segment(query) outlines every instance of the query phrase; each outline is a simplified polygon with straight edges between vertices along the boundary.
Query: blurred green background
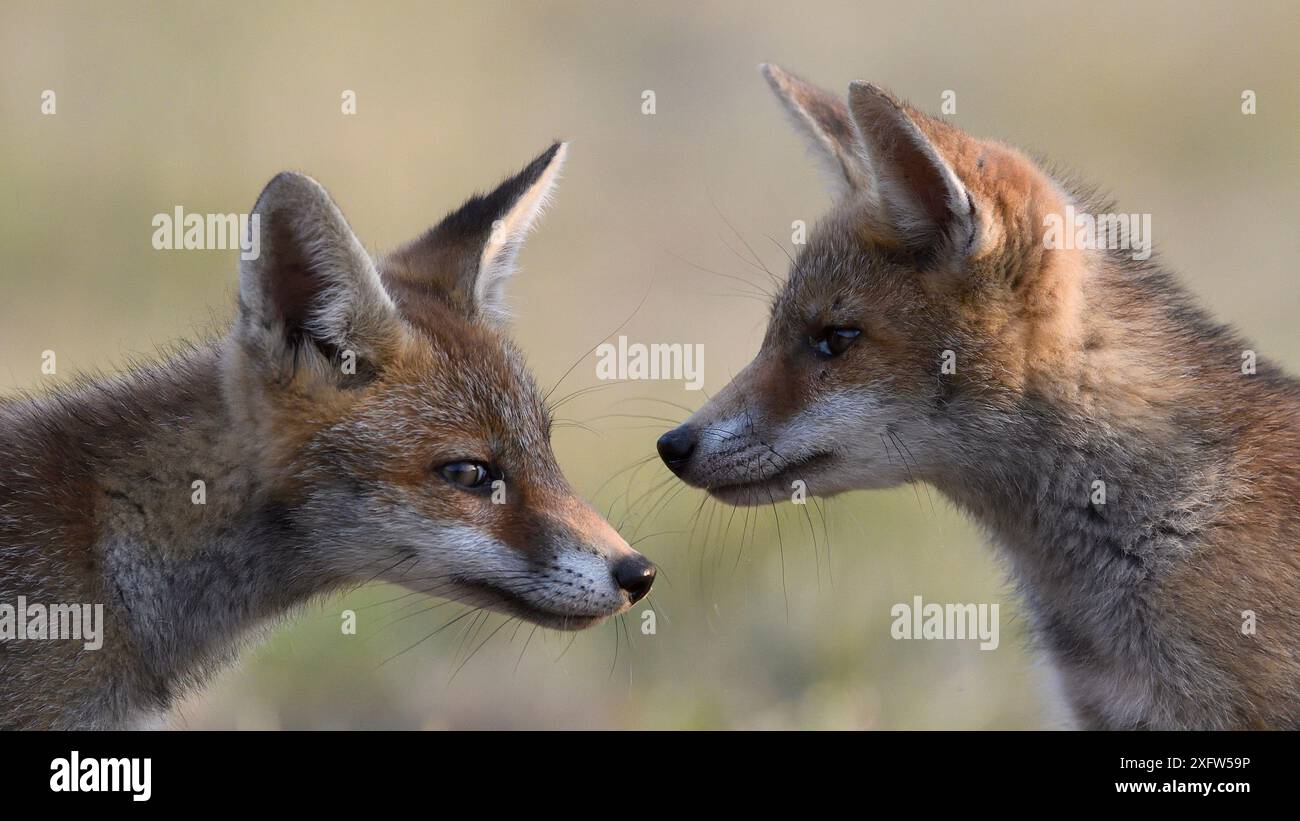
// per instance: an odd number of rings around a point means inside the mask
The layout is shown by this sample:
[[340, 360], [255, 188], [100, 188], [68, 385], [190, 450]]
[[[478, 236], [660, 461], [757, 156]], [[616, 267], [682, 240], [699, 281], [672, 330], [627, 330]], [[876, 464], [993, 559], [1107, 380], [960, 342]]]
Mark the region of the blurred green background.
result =
[[[834, 89], [870, 79], [936, 113], [944, 90], [956, 91], [955, 124], [1041, 152], [1114, 193], [1123, 212], [1151, 212], [1157, 250], [1219, 316], [1244, 326], [1260, 352], [1296, 369], [1300, 191], [1300, 17], [1296, 3], [732, 3], [3, 3], [0, 16], [0, 388], [40, 388], [40, 352], [56, 350], [61, 372], [115, 367], [174, 338], [218, 330], [233, 310], [235, 254], [221, 251], [153, 251], [151, 217], [160, 211], [247, 212], [264, 181], [283, 168], [306, 170], [330, 188], [366, 244], [379, 251], [411, 238], [467, 196], [520, 167], [556, 136], [573, 141], [558, 199], [524, 253], [512, 290], [518, 339], [546, 387], [647, 299], [623, 331], [635, 342], [704, 342], [707, 392], [716, 391], [758, 349], [766, 308], [727, 276], [767, 282], [742, 246], [783, 275], [793, 219], [815, 220], [830, 203], [815, 169], [754, 67], [769, 60]], [[594, 391], [566, 404], [563, 415], [594, 427], [558, 430], [556, 451], [571, 480], [664, 568], [652, 598], [658, 632], [643, 636], [641, 614], [573, 636], [466, 619], [420, 642], [463, 611], [376, 586], [308, 606], [173, 715], [171, 726], [193, 728], [411, 727], [876, 728], [1029, 728], [1067, 726], [1048, 668], [1036, 656], [1002, 570], [977, 531], [927, 488], [840, 497], [819, 508], [712, 515], [697, 491], [680, 489], [655, 462], [609, 477], [651, 455], [657, 434], [704, 398], [671, 382], [640, 382]], [[1001, 648], [981, 653], [974, 642], [892, 641], [889, 608], [919, 593], [928, 601], [1001, 603]], [[598, 384], [589, 356], [556, 393]], [[359, 613], [359, 635], [340, 635], [342, 609]], [[339, 113], [343, 90], [357, 92], [357, 115]], [[57, 92], [57, 115], [39, 113], [44, 89]], [[1242, 90], [1257, 92], [1258, 114], [1241, 114]], [[642, 91], [656, 92], [656, 114], [642, 115]]]

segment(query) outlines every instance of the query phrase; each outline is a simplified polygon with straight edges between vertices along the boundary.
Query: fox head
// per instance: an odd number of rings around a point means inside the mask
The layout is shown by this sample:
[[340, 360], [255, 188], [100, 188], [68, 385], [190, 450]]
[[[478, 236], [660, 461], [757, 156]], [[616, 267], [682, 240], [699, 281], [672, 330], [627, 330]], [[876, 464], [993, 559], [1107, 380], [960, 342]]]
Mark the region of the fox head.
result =
[[762, 348], [749, 366], [683, 425], [665, 434], [657, 443], [662, 458], [683, 480], [735, 504], [764, 504], [790, 497], [796, 480], [818, 495], [918, 481], [959, 481], [963, 465], [980, 458], [979, 443], [997, 440], [1029, 391], [1069, 391], [1078, 384], [1068, 351], [1078, 350], [1088, 334], [1079, 319], [1080, 292], [1089, 263], [1083, 252], [1044, 247], [1044, 218], [1064, 211], [1070, 197], [1048, 174], [1014, 148], [968, 136], [949, 124], [927, 116], [873, 85], [854, 82], [844, 100], [769, 65], [762, 70], [781, 102], [827, 166], [839, 196], [834, 210], [811, 231], [773, 305]]
[[371, 258], [321, 184], [301, 174], [281, 173], [266, 186], [253, 209], [261, 252], [241, 265], [238, 317], [223, 354], [223, 390], [232, 414], [258, 448], [256, 471], [279, 538], [290, 539], [302, 555], [303, 570], [343, 583], [378, 578], [567, 630], [584, 627], [624, 610], [647, 594], [656, 570], [567, 485], [551, 450], [549, 412], [518, 350], [506, 336], [504, 290], [520, 243], [546, 204], [565, 158], [566, 145], [557, 143], [489, 194], [473, 197], [419, 238], [386, 257]]

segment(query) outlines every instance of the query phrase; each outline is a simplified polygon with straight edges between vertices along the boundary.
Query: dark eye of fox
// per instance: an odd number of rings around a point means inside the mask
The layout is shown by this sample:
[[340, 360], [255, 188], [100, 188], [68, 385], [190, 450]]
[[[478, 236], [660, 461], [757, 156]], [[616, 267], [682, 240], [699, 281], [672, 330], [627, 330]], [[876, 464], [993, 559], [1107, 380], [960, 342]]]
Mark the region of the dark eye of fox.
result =
[[480, 462], [470, 461], [459, 461], [446, 464], [439, 468], [440, 475], [449, 482], [460, 487], [468, 489], [475, 489], [482, 488], [487, 483], [491, 476], [491, 472], [487, 465]]
[[810, 338], [810, 344], [818, 354], [824, 358], [831, 358], [841, 354], [862, 334], [859, 329], [845, 327], [829, 326], [821, 331], [819, 335]]

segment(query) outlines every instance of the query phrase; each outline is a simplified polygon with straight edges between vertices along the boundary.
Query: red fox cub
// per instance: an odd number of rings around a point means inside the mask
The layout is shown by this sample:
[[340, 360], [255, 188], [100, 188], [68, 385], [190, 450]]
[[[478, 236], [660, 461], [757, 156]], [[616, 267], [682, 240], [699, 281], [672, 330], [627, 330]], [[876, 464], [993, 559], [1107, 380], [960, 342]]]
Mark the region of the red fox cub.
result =
[[1043, 647], [1054, 662], [1081, 725], [1092, 728], [1297, 728], [1300, 717], [1300, 385], [1202, 312], [1148, 253], [1111, 242], [1063, 241], [1054, 229], [1109, 210], [1009, 146], [972, 137], [866, 83], [851, 84], [846, 101], [767, 65], [765, 78], [830, 170], [840, 192], [837, 206], [811, 233], [774, 305], [760, 352], [729, 386], [657, 444], [664, 461], [681, 479], [735, 505], [763, 504], [789, 497], [795, 479], [817, 495], [927, 481], [977, 520], [1004, 550]]
[[[257, 256], [241, 263], [238, 314], [228, 337], [187, 347], [167, 362], [43, 396], [7, 399], [0, 412], [0, 629], [11, 628], [0, 646], [0, 728], [109, 728], [133, 725], [166, 709], [179, 693], [202, 682], [254, 628], [316, 595], [378, 578], [561, 629], [583, 629], [627, 608], [648, 593], [656, 570], [569, 488], [551, 452], [549, 410], [504, 327], [503, 289], [521, 241], [548, 199], [566, 153], [557, 143], [491, 193], [472, 198], [414, 242], [379, 260], [371, 259], [324, 188], [305, 175], [281, 173], [262, 191], [250, 219], [261, 239]], [[90, 641], [53, 640], [56, 608], [64, 624], [83, 612], [103, 614], [102, 633]], [[35, 637], [11, 635], [32, 614], [46, 614]]]

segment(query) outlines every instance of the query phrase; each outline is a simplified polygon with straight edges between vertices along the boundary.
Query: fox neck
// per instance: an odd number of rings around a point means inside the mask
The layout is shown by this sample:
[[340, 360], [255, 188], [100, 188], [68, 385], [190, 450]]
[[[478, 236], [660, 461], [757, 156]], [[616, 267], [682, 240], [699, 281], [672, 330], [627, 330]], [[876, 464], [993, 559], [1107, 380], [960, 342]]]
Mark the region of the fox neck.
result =
[[1185, 301], [1163, 277], [1102, 272], [1095, 276], [1081, 308], [1086, 311], [1085, 336], [1042, 374], [1026, 380], [1027, 387], [992, 424], [987, 418], [955, 432], [962, 453], [936, 478], [939, 489], [967, 510], [1004, 546], [1030, 609], [1059, 654], [1100, 660], [1131, 654], [1153, 621], [1145, 601], [1149, 585], [1175, 566], [1237, 491], [1232, 476], [1232, 443], [1225, 437], [1222, 413], [1247, 412], [1240, 384], [1230, 381], [1234, 341], [1185, 308]]
[[1056, 589], [1060, 594], [1103, 579], [1114, 590], [1113, 571], [1131, 569], [1131, 581], [1139, 581], [1151, 563], [1160, 559], [1164, 535], [1173, 539], [1199, 522], [1198, 512], [1207, 510], [1219, 489], [1213, 454], [1196, 449], [1191, 437], [1180, 443], [1144, 438], [1140, 433], [1093, 435], [1084, 432], [1089, 421], [1081, 418], [1069, 421], [1040, 419], [1009, 425], [999, 434], [1000, 444], [970, 451], [973, 458], [962, 469], [937, 482], [939, 489], [974, 515], [979, 522], [992, 531], [1011, 552], [1024, 581]]
[[102, 491], [102, 514], [94, 549], [102, 563], [108, 642], [117, 631], [119, 651], [132, 654], [136, 689], [149, 694], [154, 708], [165, 708], [179, 686], [198, 682], [232, 655], [236, 642], [252, 628], [342, 581], [320, 564], [296, 525], [291, 507], [275, 499], [258, 468], [268, 447], [240, 415], [221, 380], [223, 360], [232, 351], [215, 346], [130, 378], [118, 403], [129, 408], [96, 461], [94, 482]]

